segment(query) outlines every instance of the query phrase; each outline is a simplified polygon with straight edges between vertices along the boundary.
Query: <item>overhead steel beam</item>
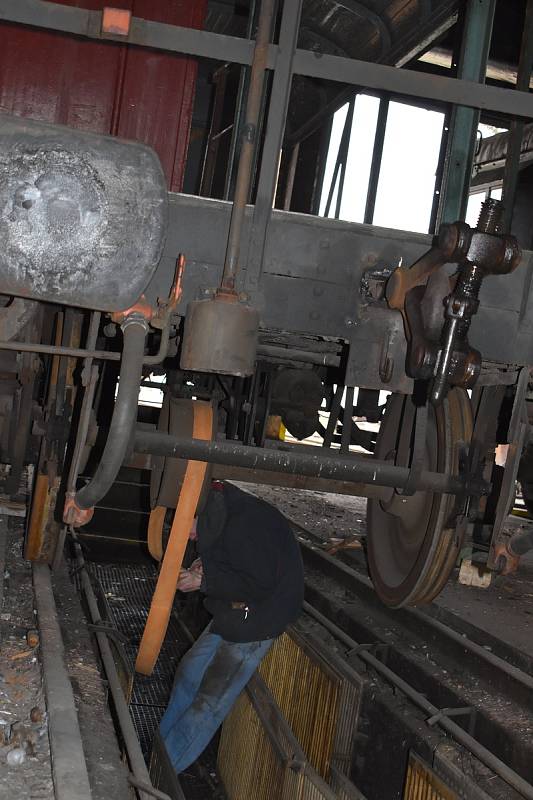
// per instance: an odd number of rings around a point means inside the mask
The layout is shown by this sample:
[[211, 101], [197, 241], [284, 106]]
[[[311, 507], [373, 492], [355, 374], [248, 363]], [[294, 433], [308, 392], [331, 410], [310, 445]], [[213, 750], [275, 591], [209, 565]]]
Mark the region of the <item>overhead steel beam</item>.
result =
[[473, 81], [432, 75], [420, 72], [330, 55], [324, 55], [298, 49], [294, 61], [294, 73], [387, 92], [391, 94], [398, 94], [466, 106], [483, 110], [496, 111], [505, 115], [529, 118], [533, 117], [533, 96], [525, 93], [515, 93], [511, 90], [479, 84]]
[[[491, 111], [514, 117], [533, 118], [533, 96], [524, 92], [516, 93], [503, 88], [481, 85], [473, 81], [437, 76], [389, 66], [297, 49], [294, 56], [292, 73], [356, 86]], [[156, 22], [133, 17], [129, 37], [101, 35], [101, 13], [38, 0], [2, 0], [0, 7], [0, 21], [19, 23], [95, 39], [115, 41], [198, 57], [249, 65], [253, 59], [254, 41]], [[276, 67], [279, 51], [278, 45], [270, 45], [267, 63], [270, 70]]]
[[[518, 66], [515, 64], [489, 59], [487, 63], [486, 76], [487, 79], [502, 83], [507, 83], [514, 87], [517, 82]], [[421, 55], [418, 59], [419, 62], [425, 63], [448, 70], [452, 68], [453, 56], [451, 50], [439, 47], [434, 47]], [[533, 76], [530, 76], [529, 83], [529, 88], [533, 90]]]
[[[129, 36], [102, 34], [102, 12], [89, 10], [40, 0], [3, 0], [0, 4], [0, 20], [106, 41], [114, 41], [221, 61], [248, 65], [252, 63], [255, 42], [246, 39], [163, 23], [156, 22], [132, 16]], [[276, 58], [277, 47], [272, 47], [269, 52], [269, 68], [273, 68]]]

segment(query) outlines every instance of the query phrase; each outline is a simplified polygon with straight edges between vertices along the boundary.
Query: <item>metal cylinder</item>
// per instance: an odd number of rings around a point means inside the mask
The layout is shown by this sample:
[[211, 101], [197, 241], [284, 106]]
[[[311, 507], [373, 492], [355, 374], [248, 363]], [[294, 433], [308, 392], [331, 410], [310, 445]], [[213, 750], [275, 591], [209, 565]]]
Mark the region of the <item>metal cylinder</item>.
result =
[[180, 365], [183, 370], [224, 374], [239, 376], [250, 376], [254, 372], [259, 322], [259, 314], [257, 310], [238, 302], [235, 294], [218, 292], [213, 299], [190, 302], [187, 309]]
[[[300, 449], [291, 448], [290, 452], [247, 446], [231, 441], [209, 441], [193, 439], [180, 439], [162, 433], [136, 429], [132, 446], [135, 452], [221, 464], [317, 477], [405, 489], [410, 479], [410, 468], [397, 466], [387, 461], [359, 456], [324, 455], [321, 448], [307, 447]], [[453, 494], [487, 494], [491, 487], [485, 481], [423, 470], [417, 478], [415, 490], [427, 490]], [[308, 448], [309, 453], [301, 452]]]
[[151, 279], [161, 257], [167, 226], [167, 194], [165, 180], [157, 155], [149, 148], [141, 144], [0, 114], [0, 293], [107, 311], [125, 310], [135, 304]]

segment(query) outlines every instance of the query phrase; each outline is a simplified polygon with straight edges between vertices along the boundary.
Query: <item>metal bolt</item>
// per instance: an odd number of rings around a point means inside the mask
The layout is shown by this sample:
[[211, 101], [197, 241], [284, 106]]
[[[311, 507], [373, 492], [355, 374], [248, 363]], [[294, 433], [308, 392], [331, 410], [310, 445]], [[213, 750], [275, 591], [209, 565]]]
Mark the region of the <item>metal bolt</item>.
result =
[[480, 213], [477, 225], [477, 229], [482, 232], [492, 234], [500, 232], [500, 228], [503, 218], [504, 207], [501, 201], [489, 198], [483, 202]]
[[117, 325], [114, 323], [109, 323], [104, 326], [103, 331], [105, 337], [108, 338], [114, 338], [117, 334]]

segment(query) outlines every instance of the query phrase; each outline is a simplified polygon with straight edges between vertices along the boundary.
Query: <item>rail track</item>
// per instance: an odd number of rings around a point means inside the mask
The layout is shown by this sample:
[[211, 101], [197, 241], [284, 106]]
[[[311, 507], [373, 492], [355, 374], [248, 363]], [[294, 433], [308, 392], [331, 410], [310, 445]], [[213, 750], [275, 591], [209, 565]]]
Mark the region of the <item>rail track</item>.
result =
[[382, 605], [373, 591], [370, 580], [362, 573], [348, 552], [334, 557], [323, 551], [317, 538], [300, 526], [292, 523], [301, 545], [306, 572], [306, 613], [332, 634], [352, 664], [356, 662], [378, 679], [381, 689], [372, 688], [375, 703], [379, 695], [386, 700], [391, 688], [408, 703], [410, 710], [402, 706], [400, 716], [406, 721], [409, 714], [423, 726], [416, 725], [418, 738], [429, 737], [434, 748], [433, 734], [437, 728], [459, 747], [457, 762], [462, 762], [467, 753], [469, 763], [462, 786], [460, 780], [455, 787], [460, 796], [494, 798], [533, 798], [533, 659], [440, 608], [392, 610]]
[[[68, 623], [62, 619], [55, 602], [52, 575], [48, 565], [35, 563], [33, 567], [33, 585], [39, 625], [42, 672], [48, 711], [48, 722], [55, 800], [98, 800], [103, 794], [94, 765], [94, 740], [81, 728], [70, 677], [65, 664], [65, 649], [61, 628]], [[99, 650], [108, 691], [112, 701], [117, 731], [123, 744], [129, 770], [124, 767], [117, 778], [113, 773], [116, 767], [108, 753], [96, 753], [99, 760], [98, 769], [108, 770], [114, 780], [112, 784], [108, 776], [108, 787], [116, 799], [131, 797], [133, 789], [138, 800], [170, 800], [169, 796], [153, 787], [130, 713], [110, 642], [116, 642], [117, 631], [101, 618], [99, 607], [80, 546], [75, 539], [73, 564], [87, 607], [89, 628], [95, 635]], [[92, 697], [84, 697], [90, 704]]]

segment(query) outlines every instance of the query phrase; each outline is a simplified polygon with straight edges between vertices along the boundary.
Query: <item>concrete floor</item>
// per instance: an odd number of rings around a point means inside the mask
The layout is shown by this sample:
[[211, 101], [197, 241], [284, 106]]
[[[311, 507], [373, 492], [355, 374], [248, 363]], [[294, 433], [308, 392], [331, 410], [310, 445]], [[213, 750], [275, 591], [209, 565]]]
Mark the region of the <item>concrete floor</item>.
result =
[[[3, 585], [3, 603], [0, 614], [0, 797], [9, 800], [48, 800], [54, 796], [41, 669], [37, 647], [28, 646], [27, 632], [37, 626], [34, 614], [33, 591], [30, 565], [22, 559], [23, 525], [17, 520], [0, 517], [0, 550], [3, 554], [3, 567], [0, 581]], [[22, 763], [13, 765], [9, 763], [11, 751], [22, 748], [23, 752]], [[30, 718], [31, 708], [38, 708], [43, 716], [39, 722], [33, 723]], [[10, 726], [17, 724], [22, 727], [9, 743], [3, 743], [9, 738]]]

